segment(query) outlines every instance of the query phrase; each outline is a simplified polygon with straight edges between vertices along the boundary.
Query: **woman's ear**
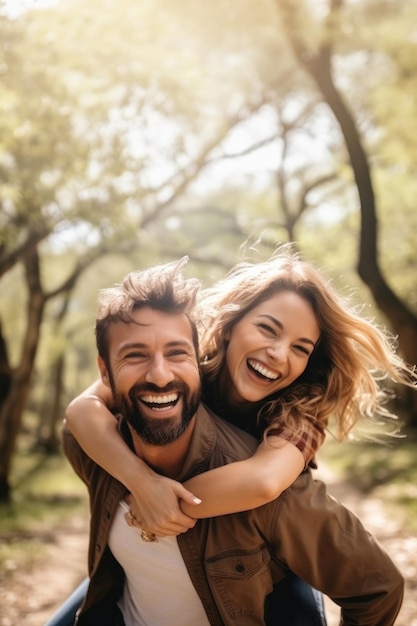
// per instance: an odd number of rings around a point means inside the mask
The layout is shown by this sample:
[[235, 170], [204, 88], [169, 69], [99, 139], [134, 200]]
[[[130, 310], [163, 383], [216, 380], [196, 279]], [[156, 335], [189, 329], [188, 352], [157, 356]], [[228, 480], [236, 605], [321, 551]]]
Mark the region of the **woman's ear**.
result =
[[107, 367], [102, 357], [98, 356], [97, 358], [97, 362], [100, 373], [101, 380], [106, 387], [111, 387]]

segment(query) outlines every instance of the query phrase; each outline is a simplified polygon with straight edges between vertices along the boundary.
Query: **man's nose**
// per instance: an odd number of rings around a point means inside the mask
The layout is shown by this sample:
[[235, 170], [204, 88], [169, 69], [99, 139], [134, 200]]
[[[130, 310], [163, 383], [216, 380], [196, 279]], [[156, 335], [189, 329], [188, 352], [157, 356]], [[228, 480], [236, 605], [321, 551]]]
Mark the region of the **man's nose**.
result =
[[161, 355], [155, 355], [152, 359], [146, 373], [145, 378], [147, 382], [150, 382], [160, 387], [163, 387], [174, 379], [174, 376], [169, 362]]

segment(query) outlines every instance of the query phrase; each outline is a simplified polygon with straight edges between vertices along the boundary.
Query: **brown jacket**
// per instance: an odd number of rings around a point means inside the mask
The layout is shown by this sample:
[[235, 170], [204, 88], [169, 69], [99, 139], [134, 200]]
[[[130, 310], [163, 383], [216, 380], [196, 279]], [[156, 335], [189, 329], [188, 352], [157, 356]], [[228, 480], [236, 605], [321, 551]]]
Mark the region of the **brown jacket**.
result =
[[[244, 624], [248, 626], [264, 624], [264, 603], [273, 586], [290, 570], [338, 603], [342, 609], [342, 624], [366, 626], [388, 626], [393, 624], [402, 602], [403, 590], [403, 577], [379, 544], [363, 527], [357, 518], [327, 493], [323, 483], [313, 480], [310, 471], [306, 471], [275, 501], [251, 511], [199, 521], [193, 529], [178, 537], [179, 546], [193, 583], [201, 599], [211, 624], [215, 626]], [[123, 572], [107, 546], [109, 530], [119, 501], [127, 490], [86, 456], [68, 430], [64, 434], [64, 450], [75, 470], [87, 485], [90, 493], [91, 517], [89, 560], [90, 587], [79, 617], [78, 626], [118, 624], [112, 610], [123, 586]], [[213, 415], [206, 408], [200, 407], [191, 444], [180, 481], [202, 472], [252, 455], [257, 443], [252, 437]], [[126, 437], [126, 429], [121, 424], [121, 431]]]

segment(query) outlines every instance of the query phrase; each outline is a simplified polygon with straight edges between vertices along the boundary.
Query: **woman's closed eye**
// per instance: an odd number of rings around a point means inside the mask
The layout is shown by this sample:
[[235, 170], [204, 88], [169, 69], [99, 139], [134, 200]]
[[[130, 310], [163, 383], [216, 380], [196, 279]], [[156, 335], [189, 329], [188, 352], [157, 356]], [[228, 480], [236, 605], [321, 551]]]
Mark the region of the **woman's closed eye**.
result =
[[298, 345], [294, 345], [294, 349], [299, 352], [309, 357], [311, 354], [311, 350], [307, 347], [301, 344], [296, 344]]
[[272, 326], [268, 324], [264, 323], [260, 323], [256, 325], [258, 328], [267, 333], [276, 337], [277, 335], [276, 329]]
[[[282, 331], [279, 328], [279, 330], [272, 325], [264, 322], [260, 322], [256, 324], [257, 328], [263, 333], [274, 339], [279, 340]], [[309, 346], [302, 343], [297, 343], [293, 345], [293, 348], [296, 352], [308, 357], [311, 355], [312, 351]]]

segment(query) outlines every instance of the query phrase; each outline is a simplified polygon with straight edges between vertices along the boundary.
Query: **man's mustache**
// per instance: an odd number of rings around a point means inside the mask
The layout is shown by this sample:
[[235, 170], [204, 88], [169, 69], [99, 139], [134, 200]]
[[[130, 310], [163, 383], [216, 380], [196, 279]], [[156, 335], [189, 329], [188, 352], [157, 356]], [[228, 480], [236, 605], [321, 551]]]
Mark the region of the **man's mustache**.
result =
[[163, 394], [175, 392], [183, 393], [187, 391], [188, 389], [187, 385], [180, 381], [172, 381], [163, 387], [160, 387], [152, 383], [148, 383], [144, 382], [136, 384], [130, 389], [129, 394], [131, 398], [135, 396], [140, 393], [154, 393]]

